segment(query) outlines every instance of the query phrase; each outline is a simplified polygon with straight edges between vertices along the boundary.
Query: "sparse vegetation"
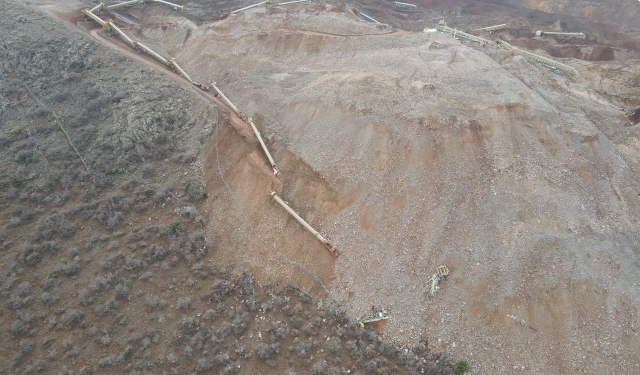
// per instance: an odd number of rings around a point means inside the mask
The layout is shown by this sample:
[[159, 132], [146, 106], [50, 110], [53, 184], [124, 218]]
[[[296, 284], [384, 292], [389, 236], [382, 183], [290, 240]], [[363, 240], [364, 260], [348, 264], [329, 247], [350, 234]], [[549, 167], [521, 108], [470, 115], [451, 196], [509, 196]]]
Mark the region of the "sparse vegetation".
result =
[[456, 363], [456, 372], [459, 374], [463, 374], [469, 371], [469, 366], [467, 362], [463, 360], [462, 360]]
[[182, 221], [174, 221], [169, 225], [169, 229], [171, 233], [175, 233], [180, 227], [182, 225]]
[[[192, 137], [199, 146], [210, 133], [193, 135], [194, 117], [174, 102], [169, 106], [147, 107], [156, 98], [168, 98], [175, 88], [133, 74], [141, 68], [104, 51], [88, 39], [79, 41], [68, 29], [28, 13], [30, 27], [41, 25], [52, 32], [23, 45], [24, 29], [11, 36], [11, 48], [0, 49], [5, 71], [16, 72], [44, 103], [51, 105], [90, 169], [96, 173], [87, 173], [48, 109], [34, 101], [23, 85], [0, 79], [3, 119], [8, 119], [0, 140], [0, 151], [6, 161], [3, 171], [6, 186], [2, 193], [6, 223], [0, 227], [0, 241], [4, 262], [0, 266], [1, 318], [6, 327], [5, 359], [0, 372], [32, 374], [155, 373], [211, 372], [225, 374], [241, 373], [254, 362], [259, 366], [296, 367], [339, 374], [342, 368], [364, 372], [363, 349], [375, 344], [356, 329], [345, 328], [344, 339], [335, 337], [332, 326], [346, 326], [348, 322], [335, 317], [326, 307], [311, 303], [309, 297], [275, 285], [260, 285], [252, 273], [211, 263], [207, 253], [218, 248], [213, 235], [210, 239], [202, 206], [205, 198], [219, 199], [215, 191], [204, 191], [204, 183], [186, 175], [189, 185], [177, 185], [179, 198], [188, 200], [189, 205], [176, 205], [169, 189], [108, 177], [120, 173], [146, 179], [156, 186], [172, 186], [163, 175], [180, 171], [203, 154], [201, 150], [190, 150]], [[125, 74], [132, 90], [145, 86], [140, 99], [118, 90]], [[358, 350], [345, 354], [341, 348], [349, 337]], [[11, 14], [25, 12], [11, 3], [7, 5]], [[15, 24], [10, 16], [0, 27]], [[117, 104], [127, 99], [126, 112]], [[304, 322], [311, 322], [305, 337]], [[124, 71], [114, 75], [114, 66]], [[335, 359], [324, 360], [330, 352]], [[258, 346], [258, 331], [262, 336]]]
[[124, 358], [127, 359], [131, 358], [133, 354], [133, 349], [130, 345], [125, 351], [124, 354]]
[[177, 301], [177, 308], [181, 310], [188, 310], [191, 306], [191, 298], [189, 297], [185, 297], [187, 298], [179, 298]]

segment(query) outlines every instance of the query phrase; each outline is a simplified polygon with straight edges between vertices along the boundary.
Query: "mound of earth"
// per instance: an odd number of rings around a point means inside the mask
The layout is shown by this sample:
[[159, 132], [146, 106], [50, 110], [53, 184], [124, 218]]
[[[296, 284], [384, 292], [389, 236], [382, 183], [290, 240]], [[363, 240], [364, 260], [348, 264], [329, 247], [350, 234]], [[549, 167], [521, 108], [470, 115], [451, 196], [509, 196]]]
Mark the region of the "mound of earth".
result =
[[[163, 30], [151, 27], [136, 34], [174, 54], [194, 75], [216, 81], [234, 103], [254, 119], [266, 137], [282, 173], [281, 182], [255, 172], [256, 149], [237, 147], [244, 141], [232, 131], [223, 132], [209, 148], [207, 186], [222, 196], [209, 206], [214, 216], [221, 218], [207, 227], [209, 235], [219, 237], [229, 251], [239, 244], [246, 246], [219, 256], [221, 262], [262, 265], [267, 247], [279, 250], [320, 276], [333, 296], [354, 316], [364, 314], [372, 304], [396, 310], [382, 334], [397, 343], [411, 344], [427, 333], [435, 347], [475, 361], [475, 366], [494, 373], [510, 373], [515, 366], [550, 373], [624, 371], [637, 363], [638, 297], [632, 292], [638, 279], [637, 255], [640, 202], [638, 126], [632, 126], [621, 111], [588, 87], [545, 70], [522, 58], [491, 49], [472, 49], [443, 34], [367, 33], [373, 26], [348, 12], [336, 13], [333, 6], [322, 3], [298, 8], [259, 8], [216, 22], [197, 25], [181, 45], [167, 45]], [[266, 196], [272, 187], [341, 247], [343, 254], [337, 261]], [[441, 263], [453, 270], [435, 299], [426, 299], [423, 291], [427, 280]], [[265, 266], [263, 276], [278, 279], [297, 268], [282, 271]], [[518, 325], [506, 315], [522, 317], [535, 331]], [[348, 35], [328, 31], [335, 23], [338, 31], [350, 24]]]

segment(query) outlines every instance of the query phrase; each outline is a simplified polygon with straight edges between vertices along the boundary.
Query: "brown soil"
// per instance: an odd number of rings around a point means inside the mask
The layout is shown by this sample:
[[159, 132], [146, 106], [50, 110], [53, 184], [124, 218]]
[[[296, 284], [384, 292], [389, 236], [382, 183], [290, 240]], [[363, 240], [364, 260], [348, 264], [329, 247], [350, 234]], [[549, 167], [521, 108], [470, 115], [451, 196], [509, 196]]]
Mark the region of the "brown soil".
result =
[[[323, 3], [287, 8], [263, 7], [213, 23], [188, 13], [180, 16], [166, 9], [137, 7], [131, 12], [141, 21], [183, 25], [174, 27], [154, 26], [135, 28], [135, 35], [164, 54], [175, 56], [195, 78], [215, 79], [236, 105], [254, 117], [282, 173], [276, 180], [247, 125], [233, 115], [210, 108], [205, 116], [218, 124], [200, 153], [206, 189], [214, 198], [201, 205], [208, 218], [205, 235], [217, 246], [206, 258], [221, 267], [249, 268], [263, 283], [294, 283], [311, 295], [341, 304], [353, 317], [366, 314], [372, 305], [396, 310], [390, 321], [375, 326], [388, 341], [413, 348], [427, 335], [432, 349], [470, 362], [474, 373], [621, 373], [639, 364], [638, 299], [633, 292], [638, 278], [637, 256], [640, 203], [637, 193], [640, 168], [640, 129], [629, 122], [616, 104], [637, 108], [639, 75], [633, 35], [604, 33], [602, 24], [590, 27], [586, 19], [479, 2], [429, 2], [425, 10], [409, 13], [380, 0], [357, 5], [373, 18], [414, 31], [428, 24], [425, 15], [454, 17], [471, 29], [509, 17], [515, 30], [497, 34], [515, 44], [578, 66], [581, 73], [576, 84], [518, 56], [491, 49], [475, 49], [442, 34], [401, 32], [362, 21], [344, 4]], [[272, 189], [343, 250], [337, 259], [266, 195]], [[531, 29], [544, 26], [572, 32], [582, 26], [592, 41], [581, 45], [531, 37]], [[424, 298], [424, 284], [441, 263], [452, 271], [434, 299]], [[115, 48], [168, 75], [173, 74], [144, 57], [112, 44]], [[521, 317], [535, 330], [520, 325], [506, 315]], [[107, 39], [94, 30], [91, 34], [103, 44]]]

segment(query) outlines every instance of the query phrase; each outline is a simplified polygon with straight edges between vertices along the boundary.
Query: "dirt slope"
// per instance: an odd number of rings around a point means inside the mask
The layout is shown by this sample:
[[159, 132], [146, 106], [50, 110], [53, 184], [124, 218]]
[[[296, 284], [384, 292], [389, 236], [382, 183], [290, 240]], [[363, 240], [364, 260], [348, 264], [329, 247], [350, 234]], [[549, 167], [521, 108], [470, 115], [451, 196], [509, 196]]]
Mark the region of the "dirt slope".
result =
[[[325, 296], [322, 302], [291, 283], [295, 278], [285, 278], [285, 283], [260, 282], [241, 262], [233, 265], [215, 261], [213, 254], [226, 252], [223, 244], [204, 231], [208, 222], [222, 219], [208, 214], [208, 202], [219, 200], [215, 192], [202, 187], [207, 167], [201, 154], [216, 131], [238, 134], [235, 118], [218, 117], [215, 102], [179, 79], [174, 79], [159, 66], [128, 56], [82, 31], [91, 29], [77, 15], [78, 2], [27, 4], [0, 0], [4, 18], [0, 25], [0, 33], [10, 36], [0, 44], [0, 257], [0, 373], [31, 374], [179, 374], [190, 373], [255, 374], [354, 374], [374, 371], [383, 374], [451, 374], [451, 361], [441, 354], [430, 351], [423, 339], [412, 351], [402, 350], [381, 338], [370, 327], [363, 329]], [[237, 143], [251, 149], [256, 141], [243, 139]], [[70, 16], [68, 7], [77, 7]]]
[[[209, 258], [218, 264], [248, 266], [263, 282], [293, 280], [311, 294], [337, 300], [353, 317], [367, 313], [373, 305], [396, 310], [382, 333], [388, 340], [412, 347], [426, 334], [432, 350], [451, 352], [452, 358], [470, 360], [473, 372], [494, 373], [633, 373], [638, 363], [638, 235], [640, 151], [639, 131], [610, 100], [619, 95], [618, 104], [637, 94], [631, 83], [614, 91], [616, 75], [598, 74], [599, 65], [568, 60], [587, 72], [576, 83], [502, 50], [471, 48], [445, 35], [394, 33], [386, 26], [373, 25], [356, 17], [344, 4], [317, 4], [285, 8], [260, 8], [213, 23], [191, 20], [162, 7], [135, 10], [145, 22], [168, 22], [172, 25], [132, 28], [131, 33], [162, 53], [176, 57], [198, 81], [216, 81], [240, 109], [253, 117], [267, 140], [283, 176], [274, 180], [255, 141], [226, 124], [224, 114], [209, 112], [207, 117], [225, 124], [201, 149], [206, 187], [213, 199], [206, 204], [209, 218], [205, 234], [219, 247]], [[272, 188], [341, 248], [344, 254], [337, 260], [266, 196]], [[440, 263], [453, 270], [434, 300], [425, 299], [424, 284]], [[520, 316], [537, 331], [518, 325], [506, 315]], [[605, 72], [618, 69], [614, 60]]]
[[[372, 26], [348, 13], [335, 13], [335, 5], [319, 4], [295, 9], [262, 8], [193, 28], [182, 45], [165, 45], [196, 77], [212, 77], [239, 107], [257, 120], [282, 170], [282, 186], [265, 175], [256, 177], [249, 167], [259, 155], [252, 150], [238, 150], [232, 134], [220, 134], [218, 153], [229, 187], [242, 210], [229, 210], [230, 193], [217, 177], [214, 147], [209, 148], [208, 160], [213, 167], [207, 183], [226, 197], [211, 204], [212, 212], [231, 219], [208, 227], [211, 235], [224, 237], [229, 247], [228, 262], [242, 261], [259, 265], [265, 253], [246, 251], [231, 252], [235, 242], [257, 249], [258, 235], [271, 246], [290, 255], [321, 276], [334, 297], [356, 317], [375, 305], [396, 310], [383, 335], [399, 343], [414, 344], [421, 334], [428, 334], [433, 346], [473, 360], [476, 367], [492, 373], [511, 373], [514, 367], [547, 373], [626, 371], [638, 362], [638, 297], [634, 284], [638, 281], [639, 147], [637, 126], [631, 126], [620, 110], [591, 89], [540, 68], [523, 58], [488, 49], [483, 54], [441, 34], [350, 37], [321, 35], [335, 23], [351, 26], [351, 34], [368, 34]], [[265, 196], [272, 187], [341, 247], [344, 252], [327, 275], [328, 254]], [[426, 300], [423, 291], [425, 282], [441, 263], [454, 271], [434, 300]], [[159, 29], [140, 31], [150, 44], [162, 46], [167, 39]], [[505, 315], [522, 316], [537, 332], [519, 326]], [[256, 232], [253, 246], [237, 228]], [[264, 274], [282, 278], [281, 272], [267, 268]], [[314, 24], [306, 21], [313, 14]]]

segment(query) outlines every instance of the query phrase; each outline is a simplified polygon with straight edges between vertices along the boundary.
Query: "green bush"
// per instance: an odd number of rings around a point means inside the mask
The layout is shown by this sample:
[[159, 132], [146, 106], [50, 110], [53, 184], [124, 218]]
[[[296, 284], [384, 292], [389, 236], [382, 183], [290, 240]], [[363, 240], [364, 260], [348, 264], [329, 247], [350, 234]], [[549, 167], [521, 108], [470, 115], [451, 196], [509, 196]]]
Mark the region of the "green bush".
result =
[[114, 175], [118, 173], [117, 171], [110, 169], [105, 172], [105, 176]]
[[191, 185], [189, 182], [184, 189], [185, 194], [186, 193], [188, 192]]
[[11, 180], [12, 184], [14, 187], [18, 187], [22, 185], [22, 181], [15, 177], [14, 176]]
[[180, 221], [175, 221], [170, 224], [169, 227], [171, 233], [175, 233], [182, 224], [182, 222]]
[[456, 372], [460, 374], [463, 374], [469, 371], [469, 366], [467, 362], [463, 360], [464, 361], [459, 361], [456, 365]]
[[133, 349], [130, 345], [126, 350], [124, 354], [124, 358], [127, 359], [131, 358], [131, 357], [133, 353]]
[[155, 194], [155, 190], [153, 189], [147, 189], [145, 192], [145, 193], [147, 196], [151, 196]]
[[202, 195], [203, 199], [207, 199], [208, 198], [208, 194], [207, 192], [203, 192]]

